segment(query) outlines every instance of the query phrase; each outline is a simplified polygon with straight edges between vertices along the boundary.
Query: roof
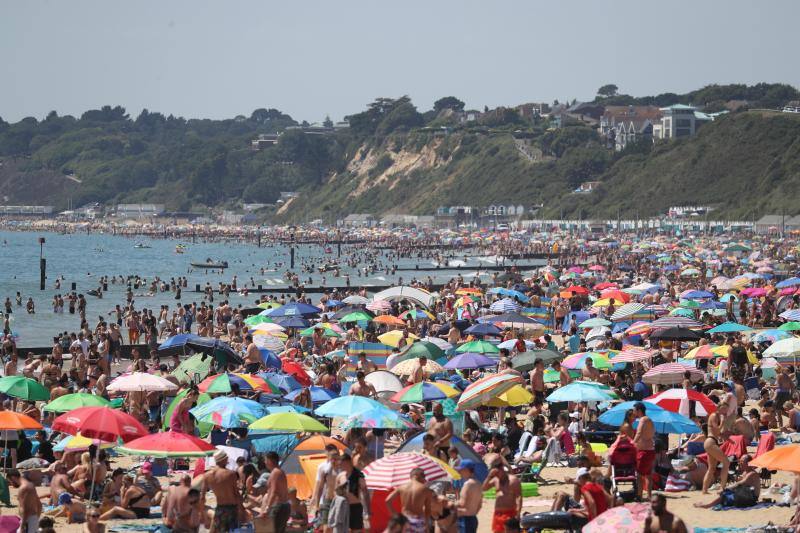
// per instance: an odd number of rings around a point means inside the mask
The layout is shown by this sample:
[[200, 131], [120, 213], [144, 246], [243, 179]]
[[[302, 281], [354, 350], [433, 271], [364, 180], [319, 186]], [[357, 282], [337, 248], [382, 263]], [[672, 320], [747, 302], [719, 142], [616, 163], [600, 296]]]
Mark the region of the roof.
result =
[[673, 105], [661, 108], [662, 111], [669, 110], [696, 110], [696, 107], [688, 105], [682, 104], [673, 104]]
[[764, 215], [754, 224], [759, 225], [778, 225], [783, 224], [784, 220], [788, 221], [790, 219], [781, 215]]
[[607, 122], [612, 127], [618, 124], [626, 124], [628, 129], [632, 124], [635, 131], [642, 131], [648, 124], [652, 124], [660, 119], [662, 115], [661, 111], [658, 107], [652, 106], [607, 106], [603, 115], [603, 120]]

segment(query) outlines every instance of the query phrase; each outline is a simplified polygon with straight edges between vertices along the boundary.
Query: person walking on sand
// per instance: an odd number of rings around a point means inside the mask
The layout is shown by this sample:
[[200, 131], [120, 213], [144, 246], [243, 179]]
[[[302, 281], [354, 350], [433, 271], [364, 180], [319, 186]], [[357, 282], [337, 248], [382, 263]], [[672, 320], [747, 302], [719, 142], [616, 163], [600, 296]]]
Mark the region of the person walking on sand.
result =
[[482, 506], [483, 496], [480, 482], [473, 477], [475, 469], [477, 465], [472, 461], [467, 459], [462, 459], [457, 468], [463, 482], [457, 503], [457, 517], [458, 533], [476, 533], [478, 526], [478, 520], [477, 516]]
[[637, 497], [641, 499], [644, 489], [647, 489], [648, 499], [652, 494], [652, 476], [655, 460], [655, 445], [654, 441], [655, 429], [653, 422], [646, 414], [646, 408], [644, 402], [637, 402], [633, 409], [635, 418], [638, 419], [638, 426], [635, 434], [633, 440], [637, 450], [636, 464], [637, 480]]
[[496, 496], [491, 531], [495, 533], [503, 533], [505, 529], [505, 524], [508, 519], [520, 517], [522, 506], [522, 495], [521, 482], [517, 476], [508, 474], [501, 458], [497, 458], [493, 462], [489, 473], [483, 484], [483, 491], [495, 488]]
[[433, 499], [433, 491], [427, 487], [424, 471], [420, 468], [416, 468], [411, 471], [409, 482], [393, 490], [386, 498], [386, 505], [392, 515], [396, 515], [392, 502], [399, 496], [403, 516], [408, 519], [408, 524], [404, 531], [410, 533], [427, 533], [431, 516], [431, 506]]
[[644, 533], [687, 533], [687, 528], [684, 522], [678, 517], [667, 510], [666, 498], [663, 494], [657, 493], [650, 498], [651, 507], [651, 511], [645, 520], [644, 529]]
[[276, 533], [285, 533], [291, 512], [291, 507], [289, 500], [287, 479], [286, 475], [279, 466], [280, 457], [275, 451], [269, 451], [266, 456], [266, 465], [270, 475], [267, 484], [267, 492], [264, 497], [261, 512], [261, 517], [267, 517], [272, 523], [272, 531]]
[[237, 485], [238, 475], [235, 471], [227, 469], [228, 457], [225, 451], [220, 450], [213, 455], [216, 466], [203, 476], [203, 496], [209, 490], [214, 492], [217, 504], [210, 532], [213, 533], [230, 531], [239, 527], [239, 509], [242, 504]]
[[37, 533], [39, 528], [39, 519], [42, 512], [42, 504], [40, 499], [37, 494], [34, 484], [28, 479], [27, 474], [23, 477], [17, 469], [11, 469], [6, 474], [6, 478], [12, 486], [19, 489], [17, 494], [18, 498], [19, 514], [21, 521], [19, 531], [21, 533]]

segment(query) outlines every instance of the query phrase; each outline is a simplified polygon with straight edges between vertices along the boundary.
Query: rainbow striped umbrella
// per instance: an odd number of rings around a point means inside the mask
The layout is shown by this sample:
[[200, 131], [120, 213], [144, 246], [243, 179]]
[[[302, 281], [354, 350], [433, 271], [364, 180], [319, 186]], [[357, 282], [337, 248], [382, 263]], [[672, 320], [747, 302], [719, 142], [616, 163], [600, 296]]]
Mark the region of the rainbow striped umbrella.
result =
[[689, 351], [683, 358], [688, 360], [699, 359], [711, 359], [717, 357], [726, 357], [730, 351], [730, 346], [725, 345], [721, 346], [713, 345], [701, 345]]
[[513, 373], [500, 373], [498, 374], [491, 374], [482, 378], [468, 386], [463, 392], [457, 406], [458, 411], [474, 409], [480, 406], [488, 403], [490, 399], [507, 391], [516, 385], [524, 385], [524, 379], [520, 375]]
[[629, 327], [625, 330], [624, 334], [628, 336], [633, 336], [642, 335], [648, 333], [653, 330], [651, 322], [635, 322]]
[[587, 359], [591, 359], [594, 367], [598, 369], [610, 369], [613, 363], [609, 361], [608, 355], [596, 352], [581, 352], [567, 356], [561, 363], [565, 368], [572, 369], [581, 369], [585, 368]]
[[131, 441], [116, 449], [121, 453], [129, 455], [135, 455], [164, 458], [169, 457], [201, 457], [213, 454], [216, 450], [215, 446], [195, 436], [179, 432], [168, 431], [148, 435]]
[[636, 362], [650, 359], [654, 356], [655, 352], [650, 350], [646, 350], [641, 348], [631, 347], [624, 349], [612, 357], [611, 362], [614, 364]]
[[437, 382], [424, 382], [410, 385], [400, 390], [391, 397], [391, 401], [402, 403], [417, 403], [425, 401], [438, 400], [458, 396], [459, 391], [453, 387]]
[[477, 340], [460, 345], [456, 350], [457, 353], [464, 353], [495, 354], [500, 352], [500, 349], [494, 344], [487, 341]]
[[209, 376], [198, 385], [200, 392], [228, 394], [232, 391], [231, 385], [236, 385], [241, 390], [259, 390], [271, 394], [282, 394], [281, 390], [276, 386], [268, 381], [258, 376], [238, 373], [226, 373]]
[[217, 397], [190, 410], [190, 412], [199, 422], [203, 422], [226, 428], [242, 427], [266, 415], [265, 407], [260, 403], [255, 401], [237, 397]]
[[378, 408], [372, 409], [355, 414], [351, 416], [340, 425], [340, 429], [345, 430], [353, 428], [388, 429], [400, 429], [405, 430], [418, 428], [415, 424], [397, 412], [383, 406]]

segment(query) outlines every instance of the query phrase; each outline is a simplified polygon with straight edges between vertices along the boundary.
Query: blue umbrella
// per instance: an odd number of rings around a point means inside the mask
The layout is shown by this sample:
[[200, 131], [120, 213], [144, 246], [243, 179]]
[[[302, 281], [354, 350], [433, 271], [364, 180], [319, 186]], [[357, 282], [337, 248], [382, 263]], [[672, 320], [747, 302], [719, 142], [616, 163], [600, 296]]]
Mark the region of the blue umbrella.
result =
[[718, 333], [727, 333], [745, 331], [749, 331], [753, 328], [733, 322], [726, 322], [706, 331], [711, 334]]
[[332, 399], [314, 410], [315, 415], [326, 417], [349, 417], [367, 411], [378, 409], [384, 409], [382, 404], [370, 398], [354, 395], [349, 395]]
[[493, 288], [489, 290], [490, 293], [494, 293], [513, 298], [515, 298], [519, 301], [524, 303], [529, 301], [529, 297], [528, 297], [520, 291], [506, 288]]
[[786, 331], [781, 330], [777, 329], [768, 329], [760, 332], [752, 337], [751, 338], [752, 341], [757, 343], [768, 342], [776, 342], [776, 341], [792, 337], [792, 334]]
[[276, 322], [280, 325], [285, 328], [306, 328], [311, 325], [310, 321], [300, 316], [289, 316], [286, 318], [280, 319]]
[[[474, 462], [476, 466], [474, 475], [477, 480], [482, 482], [488, 475], [488, 469], [483, 460], [470, 446], [457, 436], [453, 436], [450, 443], [451, 447], [455, 447], [461, 460], [468, 459]], [[423, 438], [427, 433], [423, 431], [407, 440], [398, 447], [395, 453], [416, 452], [423, 452]]]
[[796, 286], [800, 285], [800, 277], [791, 277], [778, 283], [774, 286], [779, 289]]
[[711, 298], [715, 295], [709, 292], [700, 290], [692, 290], [681, 294], [681, 298], [688, 299], [694, 299]]
[[293, 376], [274, 372], [264, 372], [259, 374], [258, 376], [269, 381], [282, 390], [288, 393], [303, 387]]
[[444, 368], [451, 369], [465, 369], [491, 367], [496, 366], [498, 361], [479, 353], [466, 352], [458, 355], [449, 361], [444, 366]]
[[290, 404], [288, 405], [277, 405], [267, 406], [266, 409], [267, 414], [271, 414], [287, 412], [291, 412], [303, 414], [307, 414], [311, 412], [311, 410], [305, 407], [297, 405]]
[[217, 397], [188, 411], [199, 421], [213, 424], [225, 428], [232, 428], [245, 426], [260, 418], [265, 416], [265, 407], [258, 402], [238, 397]]
[[[693, 434], [701, 431], [697, 424], [690, 419], [680, 414], [669, 411], [653, 403], [644, 401], [646, 410], [645, 414], [653, 421], [657, 433], [668, 434]], [[600, 416], [599, 421], [607, 425], [619, 427], [624, 422], [625, 414], [628, 410], [632, 409], [637, 402], [633, 401], [628, 401], [617, 405]]]
[[471, 326], [465, 330], [465, 334], [466, 333], [478, 336], [494, 336], [502, 334], [502, 330], [493, 324], [491, 323], [480, 323]]
[[[314, 404], [326, 402], [337, 397], [336, 393], [322, 387], [314, 386], [309, 388], [311, 395], [311, 399]], [[297, 389], [284, 396], [285, 399], [292, 401], [299, 395], [302, 389]]]
[[264, 364], [266, 368], [281, 369], [281, 360], [275, 353], [270, 350], [266, 348], [259, 348], [260, 353]]
[[574, 382], [557, 389], [552, 393], [546, 397], [546, 401], [551, 403], [556, 402], [609, 401], [615, 399], [610, 391], [602, 388], [597, 384], [592, 384], [585, 382]]
[[300, 302], [292, 302], [272, 310], [266, 316], [275, 317], [279, 317], [300, 316], [300, 317], [317, 315], [323, 311], [320, 308]]
[[206, 338], [193, 334], [180, 334], [167, 338], [157, 349], [161, 352], [166, 352], [167, 350], [174, 351], [177, 353], [182, 353], [184, 346], [185, 348], [189, 342], [202, 342]]

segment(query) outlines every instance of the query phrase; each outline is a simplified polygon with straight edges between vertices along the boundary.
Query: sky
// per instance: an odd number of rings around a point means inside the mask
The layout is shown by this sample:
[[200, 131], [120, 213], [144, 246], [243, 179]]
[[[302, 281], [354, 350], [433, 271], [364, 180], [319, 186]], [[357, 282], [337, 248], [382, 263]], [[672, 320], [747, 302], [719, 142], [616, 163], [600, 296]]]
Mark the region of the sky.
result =
[[327, 115], [336, 120], [361, 110], [376, 97], [410, 96], [421, 112], [431, 108], [435, 99], [454, 94], [471, 108], [593, 98], [598, 86], [615, 82], [622, 92], [638, 96], [666, 92], [686, 92], [710, 83], [782, 82], [800, 86], [797, 52], [800, 48], [800, 3], [796, 0], [745, 1], [741, 0], [518, 0], [404, 0], [276, 1], [268, 0], [141, 0], [124, 2], [113, 0], [0, 0], [0, 118], [13, 122], [27, 116], [42, 118], [50, 111], [75, 115], [106, 105], [123, 105], [133, 117], [143, 109], [192, 118], [230, 118], [260, 108], [277, 108], [298, 120], [320, 121]]

